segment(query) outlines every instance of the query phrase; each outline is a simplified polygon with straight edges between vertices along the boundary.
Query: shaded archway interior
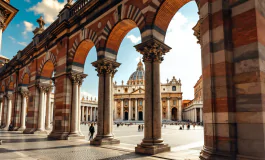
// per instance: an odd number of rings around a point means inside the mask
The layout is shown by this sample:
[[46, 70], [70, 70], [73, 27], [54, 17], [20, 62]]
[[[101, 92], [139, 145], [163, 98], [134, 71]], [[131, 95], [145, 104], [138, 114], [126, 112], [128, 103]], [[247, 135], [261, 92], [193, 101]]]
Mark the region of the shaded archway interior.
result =
[[106, 48], [111, 50], [117, 53], [121, 43], [125, 36], [126, 36], [128, 32], [137, 27], [137, 24], [133, 21], [129, 19], [125, 19], [117, 24], [113, 29], [110, 34], [108, 40], [106, 44]]
[[41, 75], [42, 77], [51, 78], [54, 70], [54, 66], [51, 60], [50, 60], [46, 62], [41, 72]]
[[161, 29], [166, 32], [169, 25], [172, 19], [179, 9], [183, 7], [186, 4], [192, 1], [190, 0], [166, 0], [162, 5], [159, 10], [156, 16], [154, 25], [160, 29]]
[[94, 48], [94, 44], [91, 40], [87, 39], [85, 40], [83, 40], [79, 45], [76, 51], [73, 62], [76, 63], [84, 65], [86, 58], [89, 52], [92, 48], [93, 46]]

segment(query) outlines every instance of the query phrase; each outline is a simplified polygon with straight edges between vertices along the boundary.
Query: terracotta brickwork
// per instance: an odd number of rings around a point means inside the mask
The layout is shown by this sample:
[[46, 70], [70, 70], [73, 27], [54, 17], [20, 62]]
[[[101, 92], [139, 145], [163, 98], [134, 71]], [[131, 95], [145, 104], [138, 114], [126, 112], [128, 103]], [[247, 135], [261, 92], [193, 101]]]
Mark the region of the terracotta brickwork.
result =
[[[38, 29], [43, 33], [36, 33], [32, 42], [5, 65], [3, 70], [0, 74], [2, 109], [2, 123], [6, 123], [8, 108], [7, 98], [8, 94], [12, 94], [11, 120], [16, 128], [20, 127], [21, 103], [22, 99], [19, 90], [23, 88], [29, 90], [26, 129], [23, 133], [33, 133], [37, 130], [42, 131], [39, 127], [39, 117], [42, 107], [43, 84], [50, 85], [53, 81], [56, 89], [54, 99], [55, 106], [53, 128], [49, 137], [56, 139], [66, 139], [81, 136], [78, 124], [72, 123], [80, 118], [79, 111], [75, 108], [81, 108], [76, 100], [79, 94], [82, 83], [85, 60], [91, 48], [96, 47], [98, 61], [93, 63], [99, 73], [99, 87], [98, 130], [100, 134], [92, 144], [99, 145], [99, 144], [120, 143], [113, 137], [109, 137], [112, 132], [111, 124], [112, 114], [109, 109], [113, 104], [108, 100], [113, 99], [111, 92], [112, 79], [119, 65], [116, 61], [119, 48], [124, 37], [132, 28], [139, 27], [141, 34], [142, 43], [136, 46], [137, 50], [144, 56], [144, 64], [148, 71], [145, 75], [146, 83], [150, 81], [145, 89], [145, 105], [146, 117], [152, 117], [161, 118], [161, 103], [153, 100], [150, 96], [157, 97], [153, 99], [161, 99], [161, 91], [157, 86], [160, 82], [160, 63], [163, 63], [163, 57], [171, 49], [164, 42], [168, 26], [172, 18], [181, 7], [190, 2], [190, 0], [146, 0], [140, 1], [126, 0], [90, 1], [78, 0], [74, 5], [67, 4], [57, 17], [59, 18], [45, 30]], [[201, 47], [202, 61], [203, 97], [204, 145], [200, 158], [205, 159], [261, 159], [265, 157], [264, 132], [264, 87], [265, 17], [265, 2], [261, 0], [231, 0], [227, 1], [219, 0], [195, 0], [198, 6], [200, 18], [199, 23], [199, 40]], [[148, 121], [148, 126], [145, 130], [145, 137], [142, 143], [137, 146], [136, 152], [153, 154], [171, 149], [162, 142], [160, 122], [156, 121]], [[150, 137], [154, 143], [153, 151], [147, 148]], [[150, 126], [155, 127], [155, 132], [151, 132]], [[154, 107], [155, 112], [150, 108]]]

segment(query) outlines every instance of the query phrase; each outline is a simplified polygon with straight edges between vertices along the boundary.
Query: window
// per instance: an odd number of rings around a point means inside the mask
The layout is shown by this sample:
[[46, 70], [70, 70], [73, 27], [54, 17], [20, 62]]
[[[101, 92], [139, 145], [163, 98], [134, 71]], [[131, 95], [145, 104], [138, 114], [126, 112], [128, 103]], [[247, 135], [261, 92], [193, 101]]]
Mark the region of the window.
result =
[[120, 92], [120, 90], [117, 91]]
[[165, 88], [163, 88], [163, 91], [165, 91]]
[[176, 91], [176, 86], [172, 86], [172, 91]]
[[132, 90], [135, 91], [135, 89]]
[[142, 105], [142, 101], [140, 99], [139, 104]]
[[128, 105], [128, 101], [125, 101], [125, 105], [127, 106]]
[[176, 100], [173, 100], [173, 105], [176, 105]]
[[129, 92], [128, 91], [128, 88], [125, 88], [125, 93]]

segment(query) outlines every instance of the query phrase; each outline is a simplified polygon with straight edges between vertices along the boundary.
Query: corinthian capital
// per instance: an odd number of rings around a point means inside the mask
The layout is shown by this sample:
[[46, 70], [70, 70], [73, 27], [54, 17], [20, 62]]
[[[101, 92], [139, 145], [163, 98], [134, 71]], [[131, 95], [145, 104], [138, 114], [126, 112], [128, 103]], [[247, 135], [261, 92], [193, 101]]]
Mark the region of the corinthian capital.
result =
[[39, 83], [37, 86], [40, 90], [41, 91], [46, 92], [50, 92], [52, 90], [53, 86], [48, 84], [43, 83]]
[[117, 72], [116, 68], [118, 68], [121, 64], [117, 62], [110, 60], [106, 59], [102, 59], [100, 60], [99, 60], [95, 62], [92, 63], [93, 66], [96, 67], [96, 71], [97, 71], [99, 75], [102, 74], [109, 74], [113, 75]]
[[159, 62], [163, 61], [163, 55], [171, 50], [171, 48], [162, 42], [156, 39], [151, 39], [135, 46], [136, 50], [142, 54], [143, 56], [143, 61], [146, 62]]
[[87, 77], [87, 75], [85, 74], [72, 72], [69, 74], [70, 79], [71, 79], [73, 84], [75, 84], [82, 85], [83, 79]]

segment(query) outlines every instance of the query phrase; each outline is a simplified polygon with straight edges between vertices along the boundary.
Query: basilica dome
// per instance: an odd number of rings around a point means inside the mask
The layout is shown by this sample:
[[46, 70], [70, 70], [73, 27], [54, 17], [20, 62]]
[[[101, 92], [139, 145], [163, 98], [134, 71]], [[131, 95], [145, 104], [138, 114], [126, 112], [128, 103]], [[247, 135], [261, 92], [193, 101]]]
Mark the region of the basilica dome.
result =
[[139, 84], [143, 84], [144, 82], [144, 80], [145, 72], [143, 67], [143, 63], [140, 61], [137, 66], [137, 67], [136, 71], [132, 73], [128, 81], [129, 86], [130, 85]]

